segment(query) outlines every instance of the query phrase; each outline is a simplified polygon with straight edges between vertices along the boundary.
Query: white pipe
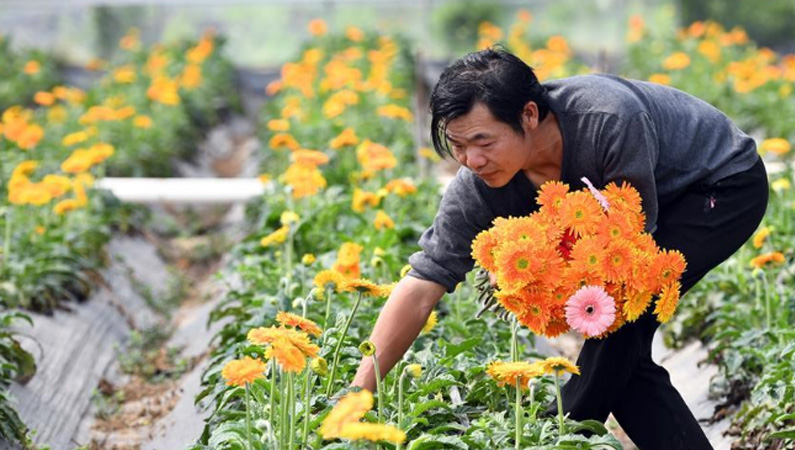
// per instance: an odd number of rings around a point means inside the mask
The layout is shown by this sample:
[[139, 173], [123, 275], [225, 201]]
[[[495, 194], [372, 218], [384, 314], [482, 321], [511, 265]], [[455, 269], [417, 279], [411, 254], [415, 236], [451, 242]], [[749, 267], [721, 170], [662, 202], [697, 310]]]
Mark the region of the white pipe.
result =
[[110, 190], [121, 202], [138, 203], [183, 203], [210, 204], [244, 202], [262, 195], [265, 191], [265, 186], [256, 178], [243, 179], [239, 178], [104, 178], [96, 181], [95, 188]]

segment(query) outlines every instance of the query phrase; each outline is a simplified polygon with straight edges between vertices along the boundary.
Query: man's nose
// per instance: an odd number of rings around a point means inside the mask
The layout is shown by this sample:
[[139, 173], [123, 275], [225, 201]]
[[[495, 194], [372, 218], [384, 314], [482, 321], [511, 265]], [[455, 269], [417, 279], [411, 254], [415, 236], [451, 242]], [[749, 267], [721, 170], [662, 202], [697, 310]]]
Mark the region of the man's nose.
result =
[[465, 158], [465, 165], [469, 168], [473, 170], [478, 171], [486, 165], [487, 160], [481, 151], [476, 148], [472, 148], [467, 150]]

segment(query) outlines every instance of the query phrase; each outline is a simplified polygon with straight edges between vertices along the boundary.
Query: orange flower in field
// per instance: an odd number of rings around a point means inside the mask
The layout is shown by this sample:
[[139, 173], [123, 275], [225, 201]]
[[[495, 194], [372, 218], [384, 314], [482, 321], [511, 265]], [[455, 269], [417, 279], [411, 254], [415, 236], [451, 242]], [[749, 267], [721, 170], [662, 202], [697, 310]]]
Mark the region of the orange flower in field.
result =
[[366, 191], [356, 188], [354, 191], [352, 199], [352, 209], [356, 212], [360, 213], [364, 212], [366, 206], [376, 207], [379, 205], [381, 198], [375, 193]]
[[294, 327], [314, 336], [319, 337], [322, 333], [322, 329], [314, 322], [310, 320], [292, 313], [281, 311], [276, 315], [276, 320], [282, 325]]
[[524, 242], [518, 242], [514, 245], [498, 249], [495, 255], [495, 260], [497, 268], [498, 282], [502, 289], [509, 290], [514, 290], [519, 288], [536, 280], [535, 274], [538, 270], [541, 262], [537, 256], [534, 243], [528, 241]]
[[611, 206], [611, 211], [622, 210], [627, 210], [632, 212], [641, 213], [641, 198], [638, 192], [625, 182], [623, 182], [619, 187], [615, 182], [611, 182], [604, 188], [604, 194], [607, 198]]
[[494, 255], [494, 251], [497, 245], [496, 235], [492, 231], [486, 230], [480, 232], [476, 237], [472, 244], [472, 250], [471, 257], [482, 267], [491, 272], [497, 272], [497, 266]]
[[26, 63], [23, 69], [24, 73], [28, 75], [34, 75], [40, 72], [40, 67], [41, 67], [39, 62], [34, 60], [31, 60]]
[[785, 261], [785, 256], [780, 252], [772, 252], [757, 256], [751, 260], [750, 265], [755, 268], [760, 269], [764, 267], [769, 263], [775, 263], [780, 264]]
[[278, 339], [265, 349], [265, 358], [270, 359], [274, 359], [282, 368], [286, 372], [300, 373], [306, 366], [306, 356], [295, 346], [285, 339]]
[[32, 124], [27, 126], [17, 140], [17, 144], [21, 149], [28, 150], [36, 146], [41, 139], [42, 139], [44, 135], [44, 131], [42, 127], [36, 124]]
[[599, 224], [599, 220], [603, 217], [601, 207], [597, 201], [590, 193], [582, 191], [579, 191], [568, 194], [561, 204], [560, 209], [560, 218], [563, 228], [569, 228], [577, 236], [581, 236], [585, 234], [594, 233], [598, 228]]
[[137, 115], [133, 120], [133, 125], [137, 128], [147, 129], [151, 127], [153, 123], [151, 118], [146, 115]]
[[410, 178], [400, 178], [391, 180], [386, 184], [385, 188], [388, 192], [393, 193], [401, 197], [405, 197], [411, 194], [416, 193], [417, 189], [413, 183]]
[[529, 381], [534, 378], [542, 376], [543, 372], [538, 364], [533, 364], [521, 361], [511, 362], [494, 361], [488, 365], [486, 372], [496, 381], [499, 386], [509, 385], [514, 387], [518, 384], [521, 389], [527, 389]]
[[359, 144], [359, 139], [356, 135], [355, 131], [351, 128], [346, 128], [336, 137], [332, 139], [330, 145], [332, 149], [339, 149], [346, 146], [351, 146]]
[[378, 210], [375, 217], [374, 222], [374, 227], [378, 230], [385, 228], [389, 229], [393, 229], [395, 226], [394, 221], [382, 210]]
[[536, 200], [538, 204], [557, 212], [560, 207], [569, 190], [569, 185], [558, 181], [549, 181], [542, 185]]
[[290, 128], [290, 121], [283, 119], [272, 119], [267, 122], [267, 128], [272, 131], [288, 131]]
[[249, 331], [246, 338], [253, 344], [267, 347], [265, 351], [266, 357], [273, 358], [281, 365], [284, 370], [299, 372], [305, 368], [307, 357], [312, 358], [318, 355], [320, 348], [309, 341], [309, 336], [304, 332], [282, 327], [259, 327]]
[[180, 79], [182, 86], [188, 89], [192, 89], [197, 87], [201, 85], [202, 81], [202, 72], [201, 67], [195, 64], [187, 64], [184, 69]]
[[321, 36], [327, 33], [328, 30], [326, 22], [321, 19], [317, 18], [310, 21], [308, 25], [308, 29], [310, 33], [314, 36]]
[[358, 264], [360, 261], [360, 256], [363, 249], [361, 245], [351, 242], [343, 243], [338, 251], [337, 258], [337, 262], [344, 265]]
[[309, 166], [298, 164], [291, 164], [280, 178], [281, 180], [292, 188], [292, 196], [297, 199], [317, 194], [319, 190], [325, 188], [327, 183], [320, 170], [315, 166]]
[[344, 279], [343, 275], [339, 272], [335, 270], [325, 270], [318, 272], [313, 281], [315, 285], [320, 291], [324, 290], [328, 287], [332, 287], [340, 291], [342, 282]]
[[52, 93], [48, 92], [44, 92], [40, 91], [34, 95], [34, 101], [38, 104], [44, 106], [49, 106], [53, 105], [55, 101], [55, 97]]
[[373, 396], [371, 392], [367, 390], [349, 393], [340, 400], [324, 420], [319, 431], [321, 435], [325, 439], [332, 439], [340, 437], [344, 426], [351, 423], [355, 423], [365, 416], [365, 415], [373, 406]]
[[367, 171], [375, 172], [381, 170], [394, 168], [397, 164], [397, 160], [390, 150], [386, 147], [380, 144], [375, 143], [365, 139], [357, 148], [357, 159], [364, 169]]
[[356, 292], [373, 297], [379, 297], [383, 296], [383, 291], [380, 286], [370, 280], [359, 278], [349, 279], [343, 281], [342, 288], [343, 291], [352, 292]]
[[680, 291], [681, 285], [677, 280], [673, 282], [665, 285], [656, 303], [654, 313], [658, 315], [660, 322], [664, 323], [670, 320], [674, 313], [680, 297]]
[[222, 370], [222, 375], [228, 386], [243, 386], [247, 383], [252, 383], [258, 379], [264, 378], [264, 372], [266, 369], [266, 364], [262, 361], [247, 356], [241, 359], [230, 361], [226, 364]]
[[348, 26], [345, 31], [345, 36], [350, 40], [356, 42], [361, 42], [364, 38], [364, 32], [359, 28], [352, 26]]
[[[352, 279], [359, 278], [361, 274], [361, 271], [359, 263], [348, 265], [344, 265], [338, 262], [332, 266], [332, 270], [336, 271], [342, 275], [344, 279]], [[341, 291], [342, 287], [338, 287], [338, 291]]]
[[626, 280], [632, 275], [632, 263], [633, 253], [631, 245], [623, 240], [614, 240], [608, 244], [603, 261], [603, 272], [607, 281], [614, 282], [621, 282]]
[[300, 149], [300, 145], [293, 136], [287, 133], [281, 133], [273, 135], [269, 141], [269, 145], [271, 149], [277, 150], [282, 148], [286, 148], [294, 151]]
[[299, 149], [292, 153], [290, 158], [292, 162], [300, 165], [311, 166], [316, 166], [326, 164], [329, 162], [329, 157], [322, 152], [308, 149]]
[[671, 79], [670, 75], [660, 73], [656, 73], [648, 76], [648, 81], [654, 83], [664, 85], [671, 85]]

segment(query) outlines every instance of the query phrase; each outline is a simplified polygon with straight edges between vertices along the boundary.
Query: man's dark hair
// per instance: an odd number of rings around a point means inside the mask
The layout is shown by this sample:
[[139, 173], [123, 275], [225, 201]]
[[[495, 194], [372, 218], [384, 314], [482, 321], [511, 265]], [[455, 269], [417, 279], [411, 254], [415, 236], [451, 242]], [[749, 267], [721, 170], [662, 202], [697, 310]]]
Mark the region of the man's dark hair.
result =
[[468, 54], [453, 63], [444, 70], [431, 95], [430, 106], [432, 116], [431, 127], [431, 137], [435, 150], [441, 157], [452, 156], [445, 133], [448, 124], [451, 120], [469, 113], [476, 103], [483, 103], [496, 119], [509, 125], [519, 134], [524, 135], [522, 127], [522, 111], [528, 101], [534, 101], [538, 107], [540, 122], [545, 119], [549, 110], [545, 87], [540, 84], [532, 69], [519, 58], [506, 50], [498, 48], [484, 50]]

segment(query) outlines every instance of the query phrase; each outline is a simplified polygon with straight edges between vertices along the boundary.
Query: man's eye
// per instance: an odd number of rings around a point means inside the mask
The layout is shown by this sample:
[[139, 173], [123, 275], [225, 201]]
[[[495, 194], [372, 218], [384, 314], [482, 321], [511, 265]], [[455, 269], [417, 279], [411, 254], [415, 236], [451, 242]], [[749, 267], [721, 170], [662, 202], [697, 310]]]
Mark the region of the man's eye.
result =
[[482, 148], [489, 148], [495, 143], [493, 142], [489, 142], [481, 145]]

